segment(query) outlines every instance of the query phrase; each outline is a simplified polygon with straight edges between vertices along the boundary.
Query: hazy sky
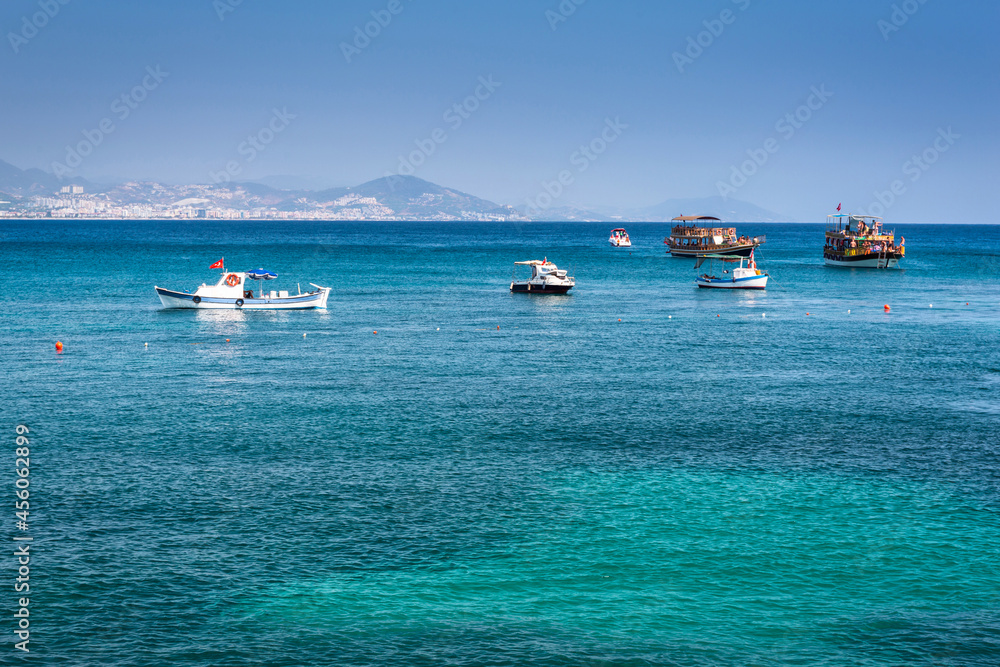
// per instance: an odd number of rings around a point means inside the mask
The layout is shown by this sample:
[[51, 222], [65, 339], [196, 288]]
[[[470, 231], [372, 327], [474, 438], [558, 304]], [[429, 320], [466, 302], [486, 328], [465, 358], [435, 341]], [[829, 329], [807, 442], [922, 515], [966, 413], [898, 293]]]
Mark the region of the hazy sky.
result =
[[998, 181], [999, 5], [995, 0], [843, 0], [829, 3], [769, 0], [713, 0], [682, 2], [611, 0], [340, 0], [336, 2], [257, 0], [5, 0], [0, 9], [4, 37], [0, 59], [5, 94], [0, 99], [0, 157], [22, 168], [76, 163], [66, 147], [83, 145], [74, 174], [89, 178], [145, 178], [176, 182], [207, 182], [230, 166], [237, 181], [292, 174], [329, 185], [353, 185], [399, 170], [499, 202], [521, 205], [549, 189], [562, 191], [556, 205], [644, 206], [673, 198], [727, 194], [802, 220], [820, 220], [841, 201], [848, 210], [869, 209], [881, 192], [887, 221], [1000, 222], [989, 195]]

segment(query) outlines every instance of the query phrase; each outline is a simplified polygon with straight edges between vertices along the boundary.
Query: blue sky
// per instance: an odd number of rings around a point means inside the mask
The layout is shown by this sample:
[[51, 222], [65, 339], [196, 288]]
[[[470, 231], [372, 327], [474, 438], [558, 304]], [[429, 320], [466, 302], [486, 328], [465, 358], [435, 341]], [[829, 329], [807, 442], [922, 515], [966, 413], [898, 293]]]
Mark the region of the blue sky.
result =
[[[989, 198], [997, 178], [1000, 49], [995, 35], [1000, 9], [996, 2], [845, 0], [835, 3], [722, 0], [680, 3], [592, 0], [478, 2], [450, 0], [342, 0], [338, 2], [241, 0], [102, 1], [85, 0], [7, 0], [0, 10], [0, 66], [6, 93], [0, 100], [0, 157], [22, 168], [67, 164], [67, 145], [94, 144], [72, 174], [92, 179], [144, 178], [175, 182], [207, 182], [231, 163], [238, 164], [238, 181], [289, 174], [327, 185], [352, 185], [412, 166], [414, 175], [503, 203], [522, 205], [567, 171], [572, 175], [556, 205], [639, 207], [669, 199], [727, 194], [802, 220], [820, 220], [838, 204], [865, 211], [882, 198], [887, 219], [896, 222], [1000, 222]], [[602, 147], [601, 134], [616, 119], [621, 132]], [[580, 160], [579, 148], [592, 143], [603, 151]], [[378, 17], [386, 25], [369, 25], [370, 42], [355, 37]], [[107, 118], [114, 130], [98, 129]], [[276, 109], [284, 121], [272, 126]]]

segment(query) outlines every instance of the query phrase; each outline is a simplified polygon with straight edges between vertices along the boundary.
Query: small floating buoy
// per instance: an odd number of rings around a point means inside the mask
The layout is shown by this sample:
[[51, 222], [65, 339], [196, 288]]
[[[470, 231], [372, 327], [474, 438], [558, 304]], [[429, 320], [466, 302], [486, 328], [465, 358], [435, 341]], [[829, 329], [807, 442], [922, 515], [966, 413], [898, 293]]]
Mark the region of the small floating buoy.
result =
[[500, 330], [500, 325], [497, 325], [497, 330]]
[[148, 348], [148, 342], [145, 342], [144, 345], [144, 347]]
[[762, 313], [762, 318], [765, 318], [766, 317], [766, 313]]
[[929, 308], [933, 308], [933, 304], [929, 304]]
[[227, 338], [226, 341], [228, 344], [230, 341], [230, 339]]
[[619, 318], [618, 321], [619, 322], [623, 321]]
[[849, 315], [850, 313], [851, 315], [851, 311], [850, 309], [847, 311]]
[[63, 349], [63, 345], [60, 341], [56, 341], [55, 346], [55, 348], [57, 352], [61, 352]]
[[377, 335], [377, 330], [375, 331], [373, 331], [373, 335]]
[[721, 317], [721, 314], [717, 314], [717, 317]]
[[808, 312], [805, 314], [808, 316], [810, 316], [810, 313]]
[[303, 338], [305, 338], [308, 336], [306, 335], [308, 334], [304, 333], [302, 334]]
[[668, 319], [672, 319], [672, 316], [668, 316]]
[[438, 331], [440, 331], [440, 328], [435, 329]]
[[884, 306], [884, 311], [886, 312], [890, 312], [891, 310], [890, 306], [887, 304], [885, 305]]

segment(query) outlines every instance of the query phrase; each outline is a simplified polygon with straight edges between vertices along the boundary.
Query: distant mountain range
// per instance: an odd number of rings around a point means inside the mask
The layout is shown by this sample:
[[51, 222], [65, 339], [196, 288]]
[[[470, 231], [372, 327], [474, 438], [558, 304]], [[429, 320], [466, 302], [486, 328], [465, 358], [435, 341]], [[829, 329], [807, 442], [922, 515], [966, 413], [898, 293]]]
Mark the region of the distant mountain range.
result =
[[[268, 211], [296, 217], [328, 217], [332, 219], [455, 220], [529, 220], [526, 212], [410, 176], [388, 176], [353, 187], [338, 187], [319, 190], [283, 189], [259, 182], [181, 185], [169, 185], [155, 182], [137, 181], [108, 186], [98, 186], [76, 178], [71, 184], [82, 185], [87, 196], [99, 199], [102, 207], [156, 207], [162, 211], [180, 208], [227, 211], [254, 211], [256, 216], [268, 215]], [[654, 206], [631, 208], [580, 208], [569, 205], [551, 208], [533, 215], [529, 219], [551, 221], [668, 221], [679, 215], [712, 215], [728, 222], [770, 222], [787, 221], [787, 217], [746, 202], [716, 196], [700, 199], [671, 199]], [[22, 170], [0, 159], [0, 200], [8, 210], [21, 209], [33, 201], [37, 215], [38, 202], [53, 197], [67, 184], [41, 169]], [[277, 184], [287, 180], [283, 177], [276, 177], [269, 182]], [[302, 179], [287, 178], [288, 182]]]
[[713, 196], [704, 198], [670, 199], [654, 206], [631, 208], [602, 208], [587, 209], [570, 206], [554, 207], [544, 212], [538, 219], [558, 221], [649, 222], [669, 221], [680, 215], [704, 215], [716, 217], [727, 222], [785, 222], [790, 221], [788, 217], [744, 201]]
[[31, 195], [47, 195], [58, 191], [63, 184], [53, 175], [40, 169], [34, 168], [26, 170], [22, 170], [0, 159], [0, 192], [19, 197]]

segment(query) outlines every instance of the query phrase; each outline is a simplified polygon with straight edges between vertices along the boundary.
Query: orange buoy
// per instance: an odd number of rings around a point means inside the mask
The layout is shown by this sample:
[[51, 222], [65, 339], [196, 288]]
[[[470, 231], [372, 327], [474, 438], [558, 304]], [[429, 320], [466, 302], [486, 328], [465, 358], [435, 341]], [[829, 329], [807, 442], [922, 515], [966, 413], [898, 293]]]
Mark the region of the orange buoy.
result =
[[373, 331], [373, 335], [377, 335], [377, 330], [375, 331]]
[[61, 353], [63, 349], [63, 345], [60, 341], [56, 341], [55, 346], [56, 351]]
[[500, 325], [497, 325], [497, 330], [500, 330]]
[[227, 338], [226, 341], [228, 344], [230, 341], [230, 339]]
[[810, 316], [810, 313], [808, 312], [805, 314], [808, 316]]
[[618, 321], [619, 322], [623, 321], [619, 318]]
[[891, 310], [890, 306], [887, 304], [885, 305], [884, 306], [884, 311], [886, 312], [890, 312]]

